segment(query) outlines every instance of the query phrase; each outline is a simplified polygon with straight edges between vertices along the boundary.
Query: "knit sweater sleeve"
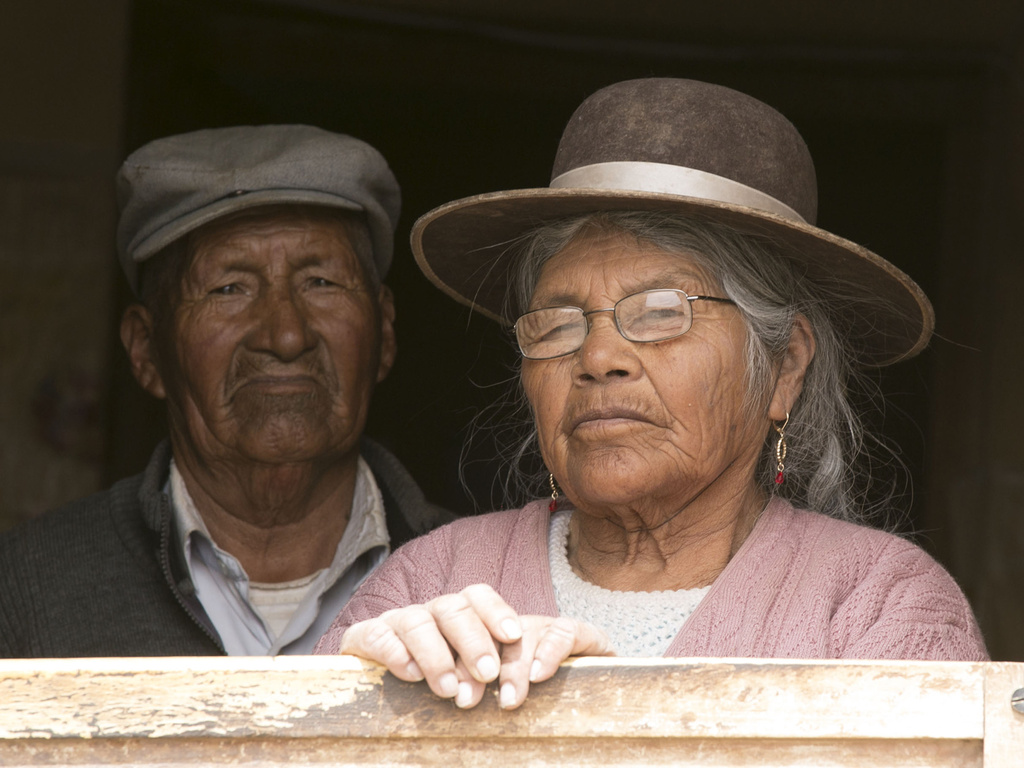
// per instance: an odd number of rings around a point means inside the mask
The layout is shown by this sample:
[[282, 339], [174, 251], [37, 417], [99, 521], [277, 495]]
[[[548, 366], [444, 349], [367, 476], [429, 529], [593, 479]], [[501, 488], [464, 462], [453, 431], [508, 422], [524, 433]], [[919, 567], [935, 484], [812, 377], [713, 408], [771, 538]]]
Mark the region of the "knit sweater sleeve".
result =
[[777, 498], [769, 505], [758, 524], [669, 648], [667, 655], [794, 658], [964, 660], [987, 660], [986, 648], [968, 602], [951, 576], [928, 554], [909, 541], [881, 531], [836, 520], [811, 512], [795, 509]]
[[837, 608], [831, 623], [831, 644], [838, 658], [975, 661], [988, 660], [984, 642], [970, 606], [952, 577], [934, 560], [920, 549], [901, 539], [889, 536], [869, 570]]

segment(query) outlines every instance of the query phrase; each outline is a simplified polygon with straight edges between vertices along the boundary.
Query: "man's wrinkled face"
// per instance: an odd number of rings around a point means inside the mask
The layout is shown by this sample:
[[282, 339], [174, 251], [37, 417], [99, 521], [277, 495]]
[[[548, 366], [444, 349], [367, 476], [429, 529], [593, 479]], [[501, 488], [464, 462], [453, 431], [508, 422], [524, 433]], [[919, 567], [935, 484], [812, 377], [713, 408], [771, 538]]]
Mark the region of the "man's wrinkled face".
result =
[[209, 466], [222, 462], [290, 463], [314, 460], [333, 460], [357, 450], [374, 385], [386, 376], [394, 359], [393, 305], [389, 289], [369, 286], [344, 222], [324, 216], [277, 213], [270, 216], [238, 218], [204, 229], [195, 243], [165, 344], [160, 345], [155, 386], [144, 385], [152, 393], [168, 399], [171, 434], [176, 456], [187, 454]]

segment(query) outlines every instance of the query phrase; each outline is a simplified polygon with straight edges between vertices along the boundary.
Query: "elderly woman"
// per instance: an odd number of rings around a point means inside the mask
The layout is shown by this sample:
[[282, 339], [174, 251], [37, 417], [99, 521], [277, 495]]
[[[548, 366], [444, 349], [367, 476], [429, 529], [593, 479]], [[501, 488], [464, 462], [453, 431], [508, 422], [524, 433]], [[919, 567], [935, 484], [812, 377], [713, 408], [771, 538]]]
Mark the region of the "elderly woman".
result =
[[920, 548], [866, 525], [865, 430], [847, 395], [848, 380], [864, 367], [890, 364], [920, 352], [933, 332], [932, 308], [916, 283], [878, 255], [815, 227], [816, 187], [811, 158], [794, 126], [765, 104], [726, 88], [685, 80], [653, 79], [619, 83], [595, 93], [574, 113], [560, 143], [550, 188], [493, 193], [448, 204], [424, 216], [414, 228], [413, 247], [422, 269], [440, 288], [489, 317], [515, 319], [522, 380], [552, 496], [516, 509], [458, 521], [401, 548], [366, 582], [320, 643], [319, 651], [351, 653], [382, 662], [401, 680], [426, 680], [434, 692], [468, 708], [480, 701], [486, 683], [499, 678], [499, 703], [509, 709], [523, 702], [530, 683], [547, 679], [566, 656], [579, 654], [982, 660], [987, 654], [969, 605], [950, 576]]

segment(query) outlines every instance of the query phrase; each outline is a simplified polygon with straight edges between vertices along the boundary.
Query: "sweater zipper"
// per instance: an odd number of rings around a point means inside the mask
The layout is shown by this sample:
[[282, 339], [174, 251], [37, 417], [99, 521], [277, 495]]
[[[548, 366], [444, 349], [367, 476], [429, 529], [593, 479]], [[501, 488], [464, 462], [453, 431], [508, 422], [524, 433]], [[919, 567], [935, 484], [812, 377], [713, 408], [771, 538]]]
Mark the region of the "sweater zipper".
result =
[[160, 551], [161, 566], [166, 579], [177, 602], [189, 617], [193, 621], [224, 655], [227, 655], [220, 638], [211, 631], [186, 601], [179, 589], [173, 575], [170, 562], [170, 514], [167, 508], [168, 501], [166, 495], [161, 494], [160, 501], [161, 536]]

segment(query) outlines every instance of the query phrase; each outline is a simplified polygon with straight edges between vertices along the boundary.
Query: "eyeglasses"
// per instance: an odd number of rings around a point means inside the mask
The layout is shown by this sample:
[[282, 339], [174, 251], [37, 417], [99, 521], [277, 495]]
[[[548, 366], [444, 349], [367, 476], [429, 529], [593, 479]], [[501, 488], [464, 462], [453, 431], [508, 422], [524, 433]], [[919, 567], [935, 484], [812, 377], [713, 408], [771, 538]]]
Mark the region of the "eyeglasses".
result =
[[534, 360], [552, 359], [573, 353], [582, 347], [589, 329], [589, 315], [612, 311], [618, 332], [627, 340], [643, 343], [667, 340], [685, 334], [693, 324], [692, 302], [700, 300], [736, 304], [730, 299], [707, 296], [691, 296], [680, 290], [670, 289], [653, 289], [629, 295], [621, 299], [611, 308], [586, 311], [578, 307], [567, 306], [542, 308], [528, 312], [518, 318], [514, 330], [521, 353], [526, 358]]

